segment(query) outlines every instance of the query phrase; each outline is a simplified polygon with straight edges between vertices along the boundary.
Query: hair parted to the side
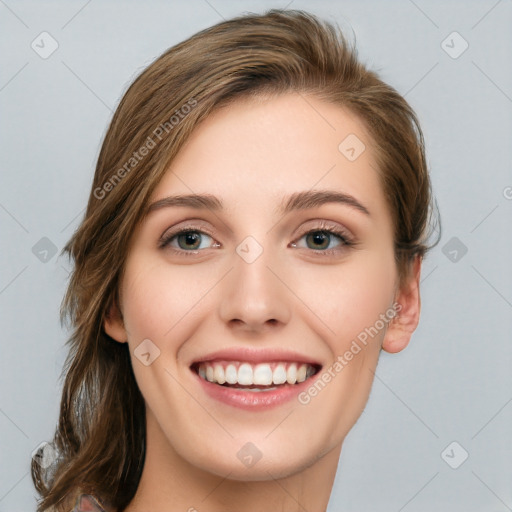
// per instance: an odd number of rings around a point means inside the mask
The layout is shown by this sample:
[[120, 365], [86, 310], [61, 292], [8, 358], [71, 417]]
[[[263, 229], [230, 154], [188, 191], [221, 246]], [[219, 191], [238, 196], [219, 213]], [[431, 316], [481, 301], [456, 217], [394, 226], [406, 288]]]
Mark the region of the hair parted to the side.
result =
[[305, 12], [272, 10], [263, 15], [246, 15], [220, 23], [167, 50], [138, 76], [122, 98], [104, 138], [84, 219], [64, 249], [74, 263], [60, 315], [72, 328], [66, 365], [59, 421], [53, 444], [59, 456], [49, 468], [43, 469], [36, 461], [32, 461], [32, 479], [41, 496], [38, 511], [69, 512], [79, 492], [95, 494], [114, 510], [122, 511], [134, 496], [143, 468], [145, 452], [145, 416], [144, 401], [134, 378], [128, 344], [114, 342], [103, 330], [103, 322], [111, 307], [118, 304], [118, 290], [132, 234], [144, 217], [150, 195], [195, 127], [214, 110], [249, 95], [292, 92], [307, 93], [350, 110], [364, 122], [372, 138], [383, 188], [392, 214], [395, 230], [395, 252], [399, 276], [404, 279], [415, 256], [423, 257], [427, 249], [429, 223], [433, 201], [425, 157], [423, 136], [414, 112], [403, 98], [358, 61], [356, 53], [337, 28]]

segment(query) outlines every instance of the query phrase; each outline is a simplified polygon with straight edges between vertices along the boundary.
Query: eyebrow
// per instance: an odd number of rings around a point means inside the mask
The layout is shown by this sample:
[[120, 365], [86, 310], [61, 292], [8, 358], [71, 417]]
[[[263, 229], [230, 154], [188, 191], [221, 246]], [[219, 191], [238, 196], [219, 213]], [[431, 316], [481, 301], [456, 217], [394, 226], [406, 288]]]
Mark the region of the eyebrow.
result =
[[[348, 194], [331, 190], [317, 190], [315, 191], [305, 191], [294, 193], [283, 200], [277, 210], [277, 213], [286, 214], [293, 211], [304, 210], [320, 206], [329, 203], [336, 203], [348, 206], [370, 216], [369, 210], [353, 196]], [[210, 194], [189, 194], [187, 195], [178, 195], [166, 197], [150, 204], [147, 210], [147, 214], [159, 209], [167, 207], [189, 207], [199, 209], [207, 209], [213, 211], [219, 211], [223, 209], [223, 202], [215, 196]]]
[[283, 214], [298, 210], [303, 210], [320, 206], [329, 203], [336, 203], [349, 206], [369, 216], [370, 214], [369, 210], [353, 196], [345, 193], [329, 190], [319, 190], [315, 191], [305, 191], [292, 194], [281, 206], [280, 212]]

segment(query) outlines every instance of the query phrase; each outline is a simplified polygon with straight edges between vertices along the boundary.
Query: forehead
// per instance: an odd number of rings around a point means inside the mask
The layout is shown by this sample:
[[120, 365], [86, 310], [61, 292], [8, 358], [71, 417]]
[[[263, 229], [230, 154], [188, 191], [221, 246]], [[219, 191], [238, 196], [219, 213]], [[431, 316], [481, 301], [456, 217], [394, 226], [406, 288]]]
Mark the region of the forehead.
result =
[[386, 207], [374, 158], [373, 143], [362, 122], [352, 113], [340, 107], [304, 94], [291, 93], [271, 98], [262, 96], [234, 102], [214, 112], [196, 128], [172, 163], [168, 171], [154, 191], [151, 201], [159, 200], [170, 194], [208, 193], [222, 198], [228, 209], [236, 205], [253, 206], [261, 209], [265, 206], [273, 207], [283, 196], [299, 191], [315, 189], [333, 189], [351, 195], [369, 204], [371, 209], [383, 212]]

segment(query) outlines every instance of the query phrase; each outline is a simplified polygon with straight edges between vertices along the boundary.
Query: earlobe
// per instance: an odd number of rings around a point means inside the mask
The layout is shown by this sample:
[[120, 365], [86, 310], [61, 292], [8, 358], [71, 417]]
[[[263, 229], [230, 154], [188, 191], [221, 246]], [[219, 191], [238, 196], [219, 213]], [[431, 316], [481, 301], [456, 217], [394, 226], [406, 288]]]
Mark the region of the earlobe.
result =
[[103, 326], [106, 333], [113, 339], [118, 342], [123, 343], [127, 342], [127, 335], [122, 316], [118, 307], [116, 304], [112, 304], [108, 310], [104, 318]]
[[392, 353], [396, 353], [406, 348], [414, 331], [418, 325], [420, 314], [421, 305], [419, 285], [421, 266], [421, 257], [417, 256], [414, 262], [409, 279], [398, 291], [395, 300], [398, 314], [389, 324], [382, 345], [382, 349], [387, 352]]

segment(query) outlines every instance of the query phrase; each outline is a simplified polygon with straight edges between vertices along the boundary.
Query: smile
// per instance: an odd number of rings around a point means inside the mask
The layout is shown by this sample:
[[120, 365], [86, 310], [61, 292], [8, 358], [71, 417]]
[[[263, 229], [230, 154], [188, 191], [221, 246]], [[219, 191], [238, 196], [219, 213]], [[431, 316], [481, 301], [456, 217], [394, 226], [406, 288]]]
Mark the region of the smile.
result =
[[221, 359], [205, 360], [192, 364], [190, 368], [196, 377], [198, 383], [207, 396], [235, 408], [253, 411], [264, 411], [292, 401], [308, 386], [314, 377], [319, 373], [322, 366], [317, 364], [302, 362], [279, 361], [267, 362], [249, 362], [241, 360]]
[[302, 383], [317, 372], [317, 368], [313, 364], [289, 362], [278, 362], [254, 364], [240, 361], [218, 361], [214, 362], [202, 362], [196, 366], [196, 371], [201, 378], [211, 383], [251, 391], [268, 391], [285, 384], [293, 385]]

